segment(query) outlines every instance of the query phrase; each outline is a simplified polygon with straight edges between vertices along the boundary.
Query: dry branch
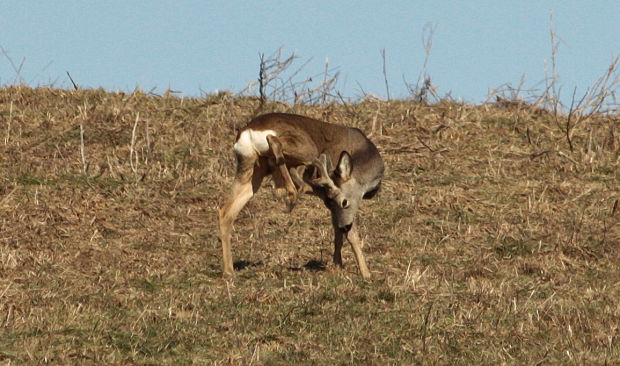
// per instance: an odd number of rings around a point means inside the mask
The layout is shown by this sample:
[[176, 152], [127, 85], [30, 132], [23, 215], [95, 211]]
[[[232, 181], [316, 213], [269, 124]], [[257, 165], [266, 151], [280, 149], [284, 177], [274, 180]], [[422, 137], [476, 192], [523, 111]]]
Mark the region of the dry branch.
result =
[[[325, 103], [332, 97], [336, 97], [335, 88], [338, 79], [339, 73], [330, 69], [328, 59], [326, 59], [324, 71], [318, 74], [299, 79], [298, 77], [312, 59], [308, 59], [299, 67], [291, 72], [291, 68], [298, 57], [293, 53], [287, 57], [282, 58], [282, 46], [275, 53], [268, 57], [263, 54], [258, 55], [260, 59], [259, 70], [258, 87], [259, 99], [261, 103], [261, 107], [268, 101], [280, 102], [298, 104], [312, 104]], [[249, 84], [241, 93], [252, 90], [253, 85]], [[314, 80], [322, 80], [317, 84], [313, 86]]]
[[[137, 127], [139, 120], [139, 111], [136, 115], [136, 116], [132, 131], [130, 147], [130, 152], [129, 156], [130, 164], [131, 168], [134, 173], [137, 173], [138, 159], [137, 153], [135, 151], [136, 133]], [[135, 165], [134, 162], [134, 154], [136, 155], [135, 158]]]

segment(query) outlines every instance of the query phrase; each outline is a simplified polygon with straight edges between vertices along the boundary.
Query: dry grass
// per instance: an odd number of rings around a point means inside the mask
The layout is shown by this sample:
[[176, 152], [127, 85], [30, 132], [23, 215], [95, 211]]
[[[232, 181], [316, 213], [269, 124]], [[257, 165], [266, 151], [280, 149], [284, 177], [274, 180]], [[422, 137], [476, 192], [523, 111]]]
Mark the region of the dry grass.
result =
[[271, 104], [267, 110], [291, 111], [362, 128], [379, 147], [388, 166], [382, 192], [362, 207], [360, 217], [372, 282], [362, 282], [348, 248], [344, 252], [345, 270], [321, 266], [331, 257], [331, 227], [319, 200], [305, 196], [289, 217], [271, 189], [263, 189], [240, 215], [233, 236], [233, 254], [243, 267], [234, 283], [220, 279], [220, 249], [215, 222], [219, 196], [229, 190], [234, 164], [231, 146], [237, 129], [258, 112], [258, 101], [224, 94], [197, 99], [117, 93], [12, 87], [0, 90], [0, 364], [267, 364], [612, 364], [620, 358], [620, 195], [619, 191], [620, 115], [595, 115], [572, 130], [572, 153], [554, 115], [520, 103], [473, 106], [442, 102], [432, 105], [399, 101], [305, 107]]

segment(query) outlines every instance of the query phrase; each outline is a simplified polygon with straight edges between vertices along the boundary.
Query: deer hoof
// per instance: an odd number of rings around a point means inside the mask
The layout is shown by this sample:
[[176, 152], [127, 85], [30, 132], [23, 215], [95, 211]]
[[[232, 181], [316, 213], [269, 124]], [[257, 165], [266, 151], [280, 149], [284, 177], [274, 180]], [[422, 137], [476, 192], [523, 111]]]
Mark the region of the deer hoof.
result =
[[298, 197], [296, 193], [291, 192], [287, 192], [286, 199], [286, 203], [288, 211], [289, 212], [291, 212], [295, 206], [297, 202]]
[[225, 266], [222, 271], [222, 274], [224, 278], [233, 278], [235, 275], [233, 266]]
[[291, 213], [293, 210], [297, 202], [296, 200], [292, 201], [288, 200], [286, 202], [287, 209], [287, 213]]

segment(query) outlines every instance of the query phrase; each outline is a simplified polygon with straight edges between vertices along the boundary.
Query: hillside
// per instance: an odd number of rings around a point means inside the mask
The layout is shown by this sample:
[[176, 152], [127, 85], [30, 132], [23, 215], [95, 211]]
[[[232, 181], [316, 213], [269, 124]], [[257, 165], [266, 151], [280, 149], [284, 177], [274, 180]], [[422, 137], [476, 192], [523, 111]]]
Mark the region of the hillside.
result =
[[[519, 102], [474, 106], [445, 101], [430, 105], [406, 101], [363, 101], [353, 104], [298, 106], [275, 103], [260, 108], [258, 100], [222, 94], [199, 98], [88, 90], [72, 91], [46, 88], [7, 87], [0, 90], [0, 360], [4, 364], [42, 363], [65, 364], [318, 364], [611, 364], [620, 358], [620, 159], [620, 114], [588, 116], [566, 134], [566, 118]], [[232, 146], [237, 130], [255, 115], [268, 111], [287, 111], [360, 128], [376, 143], [387, 165], [381, 192], [362, 206], [359, 220], [366, 258], [373, 277], [369, 283], [360, 278], [348, 244], [343, 249], [344, 270], [331, 267], [332, 233], [327, 211], [318, 199], [304, 195], [290, 216], [267, 182], [239, 216], [233, 234], [233, 255], [240, 268], [234, 281], [222, 280], [216, 209], [221, 195], [229, 191], [235, 167]]]

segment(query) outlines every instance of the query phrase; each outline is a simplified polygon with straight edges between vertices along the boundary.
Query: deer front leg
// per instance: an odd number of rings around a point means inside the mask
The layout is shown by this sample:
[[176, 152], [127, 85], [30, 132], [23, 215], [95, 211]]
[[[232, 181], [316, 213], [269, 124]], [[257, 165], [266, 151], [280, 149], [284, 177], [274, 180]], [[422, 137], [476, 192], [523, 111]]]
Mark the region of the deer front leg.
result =
[[333, 263], [338, 266], [342, 268], [342, 262], [341, 251], [343, 243], [344, 238], [344, 234], [335, 226], [334, 227], [334, 246]]
[[370, 280], [370, 273], [367, 267], [361, 248], [363, 244], [359, 236], [357, 229], [357, 225], [354, 223], [351, 228], [346, 234], [347, 238], [351, 245], [357, 263], [362, 277], [366, 280]]
[[281, 178], [284, 184], [287, 194], [286, 203], [290, 211], [296, 203], [298, 195], [296, 187], [292, 180], [286, 165], [284, 156], [282, 150], [282, 144], [276, 136], [270, 135], [267, 138], [270, 150], [273, 155], [275, 159], [275, 164]]

